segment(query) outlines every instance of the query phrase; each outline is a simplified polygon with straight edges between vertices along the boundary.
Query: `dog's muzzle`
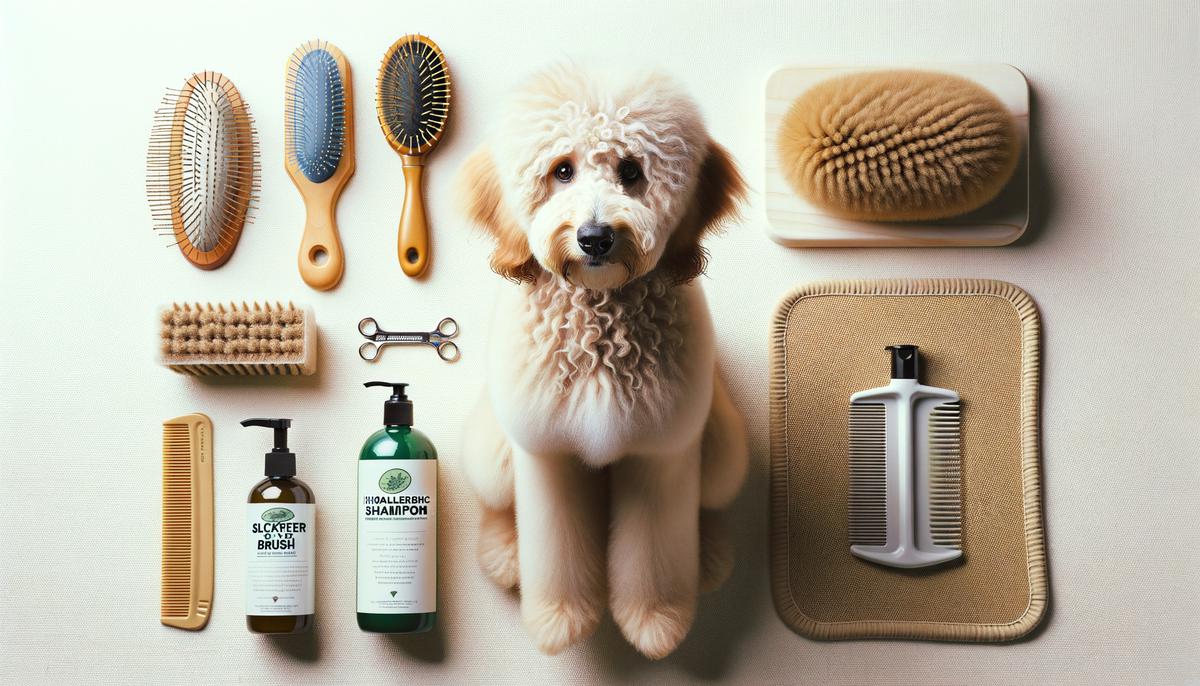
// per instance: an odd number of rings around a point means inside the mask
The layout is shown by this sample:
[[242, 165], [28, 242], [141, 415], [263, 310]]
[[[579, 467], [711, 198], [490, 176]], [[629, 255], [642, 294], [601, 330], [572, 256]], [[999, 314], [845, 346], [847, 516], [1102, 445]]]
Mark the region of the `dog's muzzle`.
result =
[[593, 258], [605, 257], [611, 253], [615, 243], [615, 233], [611, 225], [588, 220], [578, 228], [576, 237], [580, 249], [587, 255]]

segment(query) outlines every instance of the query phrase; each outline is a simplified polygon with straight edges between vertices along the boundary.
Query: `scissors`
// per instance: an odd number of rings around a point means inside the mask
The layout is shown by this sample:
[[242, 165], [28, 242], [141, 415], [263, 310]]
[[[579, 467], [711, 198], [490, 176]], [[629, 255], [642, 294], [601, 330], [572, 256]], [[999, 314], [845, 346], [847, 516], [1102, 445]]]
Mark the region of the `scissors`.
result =
[[374, 318], [368, 317], [361, 320], [358, 325], [359, 332], [369, 340], [360, 346], [359, 353], [363, 360], [372, 361], [378, 358], [380, 349], [389, 345], [418, 345], [425, 344], [433, 346], [442, 360], [449, 362], [458, 361], [460, 354], [455, 342], [449, 341], [458, 334], [458, 323], [451, 317], [443, 318], [432, 332], [391, 332], [382, 330]]

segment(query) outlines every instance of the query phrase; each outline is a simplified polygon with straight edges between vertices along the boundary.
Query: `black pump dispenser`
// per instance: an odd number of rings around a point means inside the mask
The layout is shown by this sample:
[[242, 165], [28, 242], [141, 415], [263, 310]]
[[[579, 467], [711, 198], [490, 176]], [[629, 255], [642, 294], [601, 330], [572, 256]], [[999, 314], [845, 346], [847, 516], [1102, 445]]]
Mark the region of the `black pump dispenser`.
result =
[[393, 388], [393, 395], [384, 403], [384, 426], [404, 426], [411, 427], [413, 423], [413, 404], [406, 394], [407, 383], [396, 383], [377, 381], [364, 383], [364, 387], [389, 387]]
[[241, 421], [243, 427], [256, 426], [265, 427], [274, 429], [274, 448], [269, 452], [265, 454], [265, 475], [274, 478], [288, 478], [296, 475], [296, 455], [289, 450], [287, 443], [287, 432], [291, 425], [291, 418], [253, 418]]
[[891, 352], [891, 379], [918, 379], [919, 369], [919, 359], [918, 346], [904, 344], [888, 346], [884, 349]]

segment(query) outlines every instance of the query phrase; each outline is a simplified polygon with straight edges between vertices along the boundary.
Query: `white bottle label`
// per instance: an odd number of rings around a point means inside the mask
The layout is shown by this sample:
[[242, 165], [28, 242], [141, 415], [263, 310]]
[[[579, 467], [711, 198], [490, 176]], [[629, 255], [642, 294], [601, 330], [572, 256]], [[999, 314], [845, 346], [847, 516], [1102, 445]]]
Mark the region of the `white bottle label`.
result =
[[359, 460], [358, 520], [357, 612], [389, 615], [436, 612], [437, 542], [436, 538], [437, 460], [414, 459], [410, 460]]
[[272, 503], [257, 504], [247, 504], [246, 519], [247, 544], [246, 583], [246, 614], [256, 616], [286, 616], [315, 614], [315, 560], [316, 504]]

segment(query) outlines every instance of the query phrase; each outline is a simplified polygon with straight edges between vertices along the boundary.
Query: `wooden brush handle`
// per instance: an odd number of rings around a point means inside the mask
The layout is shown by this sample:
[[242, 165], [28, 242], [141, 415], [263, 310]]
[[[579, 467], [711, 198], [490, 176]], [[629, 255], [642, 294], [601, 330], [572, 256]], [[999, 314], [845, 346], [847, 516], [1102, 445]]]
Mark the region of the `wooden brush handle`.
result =
[[[334, 209], [336, 194], [330, 183], [315, 186], [320, 191], [305, 195], [306, 223], [298, 258], [299, 270], [304, 281], [311, 287], [318, 290], [329, 290], [339, 283], [344, 271], [344, 256], [337, 229]], [[318, 263], [318, 258], [324, 254], [324, 263]]]
[[398, 258], [405, 274], [411, 277], [419, 277], [428, 266], [429, 246], [429, 236], [421, 189], [423, 161], [420, 157], [404, 156], [405, 195], [398, 235]]

